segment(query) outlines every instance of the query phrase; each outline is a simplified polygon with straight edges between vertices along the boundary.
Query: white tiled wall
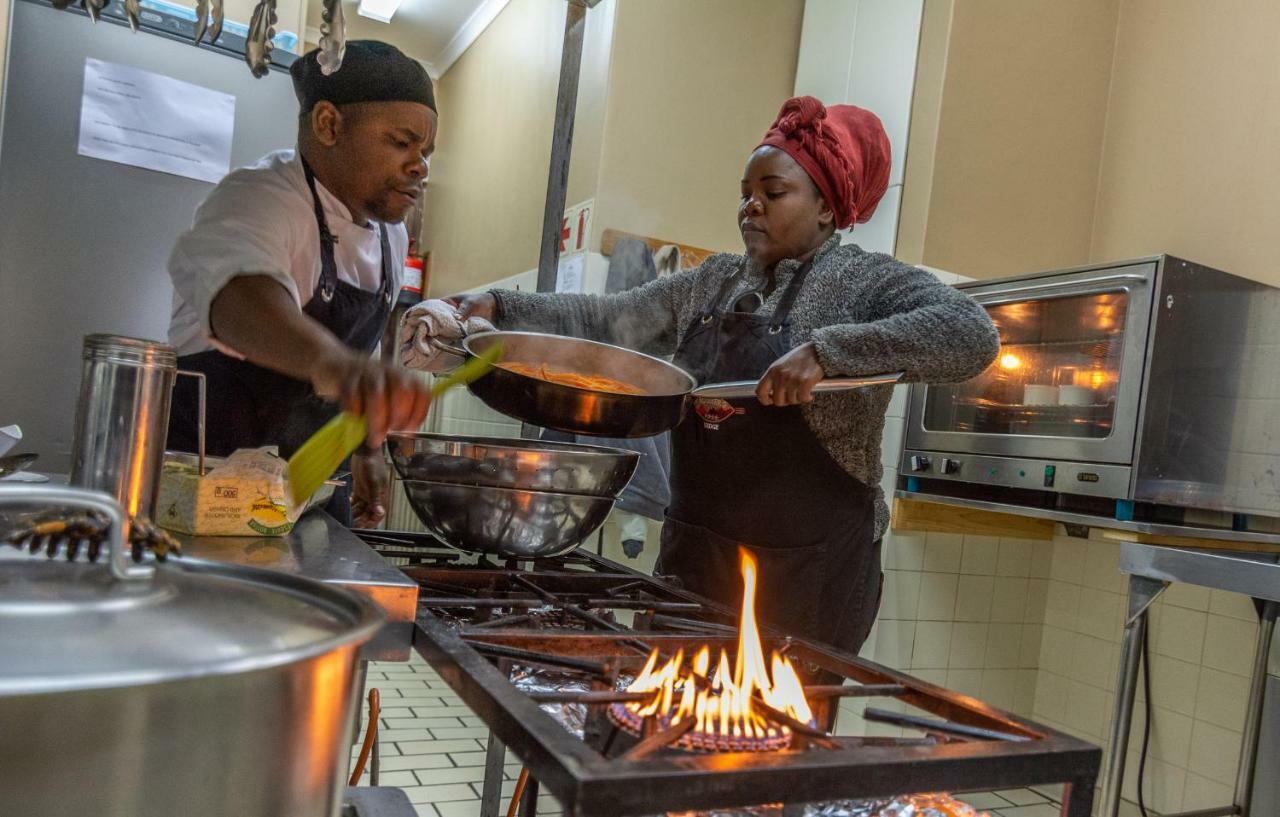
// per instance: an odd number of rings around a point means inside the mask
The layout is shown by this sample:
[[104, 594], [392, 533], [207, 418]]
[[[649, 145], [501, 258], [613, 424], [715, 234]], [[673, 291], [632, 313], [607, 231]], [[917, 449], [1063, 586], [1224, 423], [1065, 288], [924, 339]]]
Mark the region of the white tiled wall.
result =
[[[1248, 682], [1258, 626], [1251, 600], [1240, 595], [1175, 583], [1153, 605], [1150, 622], [1153, 717], [1145, 799], [1158, 814], [1230, 804], [1240, 744]], [[1058, 537], [1054, 540], [1040, 667], [1037, 679], [1034, 718], [1104, 746], [1110, 725], [1126, 606], [1127, 583], [1119, 570], [1119, 545], [1111, 540]], [[1136, 801], [1137, 762], [1144, 722], [1143, 693], [1140, 685], [1123, 791], [1124, 799]]]

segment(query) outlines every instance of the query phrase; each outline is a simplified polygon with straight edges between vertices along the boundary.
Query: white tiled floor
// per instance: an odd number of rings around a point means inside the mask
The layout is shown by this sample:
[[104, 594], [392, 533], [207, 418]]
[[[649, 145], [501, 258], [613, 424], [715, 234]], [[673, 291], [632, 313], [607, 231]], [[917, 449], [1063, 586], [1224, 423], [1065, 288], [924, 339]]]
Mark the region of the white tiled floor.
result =
[[[372, 663], [369, 668], [365, 690], [378, 688], [382, 707], [380, 722], [380, 784], [403, 788], [421, 817], [477, 817], [484, 775], [485, 750], [488, 730], [416, 652], [408, 663]], [[521, 766], [511, 755], [505, 773], [504, 796], [509, 796]], [[544, 795], [539, 801], [539, 814], [556, 815], [562, 811], [552, 798]], [[368, 768], [360, 784], [370, 785]]]

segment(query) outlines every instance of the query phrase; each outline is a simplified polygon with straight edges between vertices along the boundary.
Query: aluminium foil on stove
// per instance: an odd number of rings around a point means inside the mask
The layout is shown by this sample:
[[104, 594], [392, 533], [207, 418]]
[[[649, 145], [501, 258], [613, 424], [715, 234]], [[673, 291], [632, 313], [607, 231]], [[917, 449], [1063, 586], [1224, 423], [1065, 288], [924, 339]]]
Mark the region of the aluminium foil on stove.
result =
[[[572, 674], [532, 668], [524, 666], [517, 666], [512, 669], [509, 679], [515, 688], [526, 693], [551, 692], [587, 692], [592, 689], [591, 684]], [[579, 739], [583, 739], [585, 722], [587, 714], [587, 705], [579, 703], [541, 703], [539, 707], [554, 720]]]
[[979, 812], [972, 807], [946, 794], [902, 795], [891, 800], [864, 801], [856, 802], [848, 801], [785, 806], [773, 805], [724, 810], [677, 812], [670, 812], [664, 817], [989, 817], [985, 812]]

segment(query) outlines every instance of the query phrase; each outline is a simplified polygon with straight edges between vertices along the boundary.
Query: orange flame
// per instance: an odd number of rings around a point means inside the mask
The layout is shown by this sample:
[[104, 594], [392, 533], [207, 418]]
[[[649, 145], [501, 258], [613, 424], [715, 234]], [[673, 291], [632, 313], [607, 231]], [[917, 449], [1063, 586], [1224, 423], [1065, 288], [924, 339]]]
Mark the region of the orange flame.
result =
[[754, 700], [756, 693], [770, 707], [804, 723], [813, 723], [813, 717], [803, 693], [803, 686], [790, 660], [774, 652], [767, 665], [755, 616], [757, 561], [746, 549], [740, 551], [740, 564], [744, 585], [736, 661], [731, 669], [728, 655], [721, 649], [714, 676], [708, 678], [711, 651], [705, 645], [694, 655], [690, 667], [686, 670], [683, 649], [659, 668], [657, 649], [652, 653], [642, 671], [627, 689], [632, 692], [654, 693], [650, 701], [629, 703], [626, 708], [639, 717], [668, 715], [673, 726], [687, 718], [696, 718], [694, 730], [702, 734], [763, 739], [789, 735], [790, 729], [778, 725], [759, 712]]

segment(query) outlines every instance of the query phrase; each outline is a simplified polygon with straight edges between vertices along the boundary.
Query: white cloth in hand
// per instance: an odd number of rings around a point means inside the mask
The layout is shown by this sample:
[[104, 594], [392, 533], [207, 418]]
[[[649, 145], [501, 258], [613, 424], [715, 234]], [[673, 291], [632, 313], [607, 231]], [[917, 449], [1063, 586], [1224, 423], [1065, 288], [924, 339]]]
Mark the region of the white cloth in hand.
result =
[[486, 319], [473, 316], [464, 322], [456, 308], [441, 299], [432, 299], [420, 303], [407, 310], [402, 318], [398, 334], [402, 364], [408, 368], [435, 373], [447, 371], [462, 363], [462, 358], [446, 350], [457, 347], [456, 341], [466, 335], [495, 329]]

